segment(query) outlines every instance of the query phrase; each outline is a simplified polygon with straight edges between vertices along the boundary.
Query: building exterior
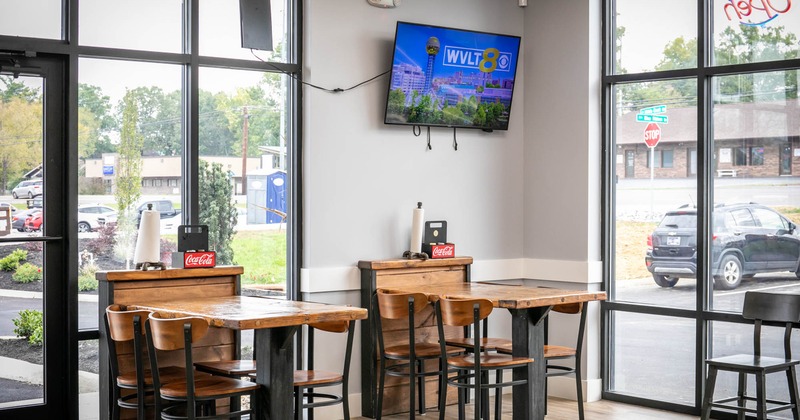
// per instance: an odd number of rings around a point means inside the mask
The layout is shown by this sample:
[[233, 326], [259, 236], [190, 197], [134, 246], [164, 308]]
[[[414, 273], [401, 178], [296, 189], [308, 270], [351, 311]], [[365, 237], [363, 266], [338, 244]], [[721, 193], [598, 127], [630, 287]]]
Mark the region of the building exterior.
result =
[[[714, 163], [713, 172], [715, 176], [756, 177], [800, 176], [800, 102], [796, 98], [779, 103], [767, 102], [724, 104], [715, 105], [713, 112]], [[660, 124], [661, 139], [652, 151], [644, 142], [644, 131], [647, 124], [636, 121], [636, 112], [630, 112], [616, 118], [617, 126], [615, 132], [616, 145], [615, 162], [617, 179], [650, 178], [650, 152], [654, 153], [654, 178], [689, 178], [697, 176], [697, 123], [695, 106], [667, 109], [668, 124]]]
[[[173, 195], [180, 194], [181, 161], [180, 156], [166, 157], [143, 157], [141, 174], [142, 184], [142, 194], [165, 195]], [[106, 194], [112, 194], [114, 190], [114, 183], [116, 167], [117, 154], [104, 154], [100, 159], [87, 159], [85, 163], [85, 175], [88, 181], [101, 180], [104, 186]], [[242, 190], [242, 158], [236, 157], [205, 156], [200, 159], [210, 163], [219, 163], [231, 174], [235, 187], [236, 194], [240, 194]], [[252, 157], [247, 159], [246, 169], [250, 171], [262, 169], [262, 157]]]

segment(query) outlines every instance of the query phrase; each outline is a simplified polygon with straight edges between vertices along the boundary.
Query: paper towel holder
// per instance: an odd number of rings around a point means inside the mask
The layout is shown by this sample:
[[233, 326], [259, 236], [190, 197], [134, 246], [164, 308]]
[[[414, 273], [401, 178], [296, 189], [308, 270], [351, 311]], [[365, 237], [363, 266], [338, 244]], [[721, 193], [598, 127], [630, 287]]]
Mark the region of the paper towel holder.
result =
[[[135, 270], [143, 271], [154, 270], [166, 270], [166, 266], [163, 262], [159, 261], [157, 262], [139, 262], [135, 264]], [[152, 210], [152, 203], [147, 203], [147, 210]]]
[[[416, 251], [413, 249], [415, 244], [416, 244], [413, 232], [412, 233], [411, 241], [412, 239], [411, 247], [412, 249], [408, 250], [403, 253], [403, 258], [410, 259], [416, 259], [427, 260], [430, 256], [426, 253], [421, 251], [421, 237]], [[421, 224], [423, 222], [422, 217], [422, 202], [418, 202], [415, 211], [416, 212], [414, 218], [419, 217]], [[419, 227], [419, 233], [422, 234], [422, 225], [420, 224]], [[415, 229], [412, 225], [412, 231]]]

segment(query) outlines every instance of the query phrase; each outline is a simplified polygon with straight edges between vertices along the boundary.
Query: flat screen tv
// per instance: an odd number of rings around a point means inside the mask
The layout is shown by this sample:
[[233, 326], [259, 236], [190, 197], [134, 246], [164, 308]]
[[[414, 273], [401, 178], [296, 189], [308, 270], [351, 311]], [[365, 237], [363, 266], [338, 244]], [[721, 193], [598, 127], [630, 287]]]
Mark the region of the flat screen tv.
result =
[[520, 45], [520, 37], [405, 22], [397, 22], [391, 72], [384, 123], [389, 124], [481, 129], [487, 131], [508, 129], [508, 125]]

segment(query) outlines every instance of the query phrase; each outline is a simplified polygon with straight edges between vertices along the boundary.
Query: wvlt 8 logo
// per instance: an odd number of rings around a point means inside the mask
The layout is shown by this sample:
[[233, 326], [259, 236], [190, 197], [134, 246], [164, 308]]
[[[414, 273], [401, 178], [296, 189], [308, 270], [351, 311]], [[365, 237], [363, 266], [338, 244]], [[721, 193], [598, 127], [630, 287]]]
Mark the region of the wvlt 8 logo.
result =
[[487, 73], [495, 71], [503, 71], [508, 72], [511, 68], [511, 53], [502, 52], [495, 48], [477, 49], [452, 46], [444, 46], [444, 65], [447, 66], [459, 67], [472, 69]]

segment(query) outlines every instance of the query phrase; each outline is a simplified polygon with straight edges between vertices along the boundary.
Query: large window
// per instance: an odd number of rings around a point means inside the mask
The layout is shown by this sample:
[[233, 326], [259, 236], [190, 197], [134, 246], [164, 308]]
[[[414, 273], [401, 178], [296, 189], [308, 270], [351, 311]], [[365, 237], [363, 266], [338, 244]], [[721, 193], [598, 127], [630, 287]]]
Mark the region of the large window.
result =
[[[606, 219], [609, 302], [603, 305], [608, 323], [605, 398], [698, 413], [707, 357], [751, 350], [752, 342], [738, 334], [745, 322], [740, 315], [745, 290], [767, 290], [799, 293], [800, 224], [800, 104], [798, 100], [800, 9], [790, 1], [765, 2], [763, 10], [741, 2], [717, 0], [709, 3], [686, 0], [671, 2], [668, 8], [657, 0], [607, 0], [605, 12], [607, 24], [604, 77], [606, 110], [606, 192], [610, 206]], [[634, 352], [670, 359], [668, 372], [651, 357], [632, 357]], [[653, 19], [653, 13], [663, 13], [664, 19]]]
[[[147, 263], [171, 265], [180, 225], [208, 225], [209, 249], [216, 251], [218, 265], [243, 265], [242, 294], [291, 296], [296, 289], [286, 281], [300, 273], [290, 256], [298, 256], [297, 227], [293, 216], [298, 210], [298, 172], [299, 52], [300, 0], [271, 0], [271, 22], [260, 29], [272, 31], [273, 51], [260, 51], [242, 47], [239, 2], [224, 0], [145, 0], [134, 2], [115, 0], [34, 0], [25, 2], [0, 0], [0, 141], [3, 145], [0, 177], [0, 220], [6, 207], [22, 220], [7, 235], [0, 231], [0, 261], [17, 249], [32, 281], [0, 283], [0, 289], [15, 289], [1, 296], [14, 295], [13, 308], [42, 312], [47, 305], [36, 278], [44, 274], [42, 244], [57, 240], [72, 244], [60, 261], [75, 261], [73, 272], [58, 273], [61, 285], [71, 285], [62, 302], [77, 302], [60, 311], [45, 311], [44, 319], [77, 319], [77, 328], [44, 337], [51, 349], [66, 349], [76, 336], [80, 347], [69, 352], [78, 359], [75, 384], [64, 381], [41, 388], [45, 377], [40, 346], [22, 360], [36, 364], [34, 384], [8, 383], [7, 388], [23, 387], [28, 394], [0, 401], [0, 416], [22, 414], [18, 407], [40, 404], [47, 411], [47, 393], [68, 395], [68, 410], [78, 406], [78, 392], [92, 396], [80, 399], [80, 418], [99, 418], [96, 394], [98, 387], [98, 271], [135, 268], [135, 247], [142, 213], [149, 205], [159, 213], [160, 255]], [[58, 158], [43, 154], [43, 100], [48, 86], [67, 93], [66, 103], [58, 103], [66, 118], [68, 153], [51, 148]], [[40, 70], [18, 65], [24, 59], [41, 55], [57, 57], [68, 69], [60, 73], [65, 86], [30, 75]], [[51, 184], [67, 187], [47, 199], [51, 212], [42, 211], [43, 176], [50, 173]], [[0, 323], [9, 326], [0, 336], [14, 336], [12, 320], [22, 315], [12, 314]], [[2, 345], [0, 356], [16, 357], [17, 347]], [[242, 346], [252, 347], [252, 336], [244, 335]], [[65, 181], [54, 168], [71, 170]], [[59, 417], [61, 410], [42, 417]], [[64, 377], [54, 369], [50, 377]]]

